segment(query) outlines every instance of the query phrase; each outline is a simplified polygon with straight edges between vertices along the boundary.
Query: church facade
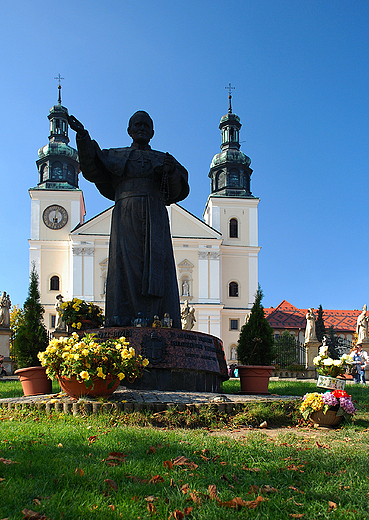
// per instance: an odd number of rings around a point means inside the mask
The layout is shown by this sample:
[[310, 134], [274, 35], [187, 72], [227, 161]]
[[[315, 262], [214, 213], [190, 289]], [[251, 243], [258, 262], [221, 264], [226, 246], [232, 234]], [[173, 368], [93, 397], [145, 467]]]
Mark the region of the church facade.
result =
[[[196, 322], [193, 330], [212, 334], [222, 339], [228, 364], [236, 362], [236, 345], [241, 327], [252, 306], [258, 283], [258, 198], [253, 196], [250, 189], [251, 170], [249, 157], [240, 151], [239, 132], [241, 127], [240, 118], [232, 112], [230, 95], [228, 113], [220, 120], [221, 139], [221, 152], [215, 155], [210, 166], [211, 191], [206, 202], [202, 220], [175, 203], [167, 207], [176, 266], [181, 305], [186, 301], [194, 308]], [[49, 143], [38, 151], [38, 184], [29, 190], [31, 201], [31, 216], [30, 261], [35, 263], [40, 279], [41, 301], [45, 309], [45, 324], [51, 333], [55, 328], [56, 320], [55, 304], [57, 295], [62, 294], [65, 301], [76, 297], [93, 302], [104, 309], [111, 218], [113, 206], [85, 222], [85, 198], [78, 186], [79, 163], [77, 151], [69, 145], [67, 117], [68, 111], [61, 105], [60, 86], [58, 104], [52, 107], [48, 116], [50, 123]]]

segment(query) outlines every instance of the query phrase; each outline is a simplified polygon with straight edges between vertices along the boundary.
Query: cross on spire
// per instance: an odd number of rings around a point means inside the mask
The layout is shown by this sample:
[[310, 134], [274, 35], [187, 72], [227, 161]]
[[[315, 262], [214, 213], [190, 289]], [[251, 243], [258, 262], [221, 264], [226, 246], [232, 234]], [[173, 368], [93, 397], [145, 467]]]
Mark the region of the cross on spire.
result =
[[232, 87], [230, 82], [229, 85], [224, 89], [228, 89], [229, 93], [228, 97], [229, 101], [229, 107], [228, 112], [231, 113], [232, 113], [232, 109], [231, 102], [232, 97], [231, 92], [236, 87]]
[[54, 77], [54, 79], [58, 80], [58, 87], [59, 93], [58, 98], [58, 102], [61, 106], [61, 80], [62, 80], [66, 79], [62, 77], [61, 76], [59, 72], [58, 77]]

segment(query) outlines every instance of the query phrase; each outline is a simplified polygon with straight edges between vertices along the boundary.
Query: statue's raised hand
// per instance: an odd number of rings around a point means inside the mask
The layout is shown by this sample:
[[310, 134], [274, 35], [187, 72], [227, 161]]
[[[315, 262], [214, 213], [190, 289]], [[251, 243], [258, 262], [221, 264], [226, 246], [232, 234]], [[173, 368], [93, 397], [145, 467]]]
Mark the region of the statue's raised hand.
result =
[[77, 135], [81, 137], [85, 135], [86, 133], [86, 131], [82, 123], [78, 120], [72, 115], [68, 115], [67, 117], [68, 119], [68, 123], [71, 129], [75, 131], [77, 134]]

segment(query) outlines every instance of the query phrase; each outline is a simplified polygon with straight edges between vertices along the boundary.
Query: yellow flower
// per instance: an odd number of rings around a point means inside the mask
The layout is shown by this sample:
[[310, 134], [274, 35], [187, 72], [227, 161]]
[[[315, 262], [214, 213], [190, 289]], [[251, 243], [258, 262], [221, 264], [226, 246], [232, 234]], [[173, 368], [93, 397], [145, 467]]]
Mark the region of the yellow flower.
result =
[[77, 324], [77, 329], [80, 329], [82, 325], [81, 321], [80, 323], [79, 321]]
[[103, 379], [107, 378], [106, 377], [106, 376], [103, 372], [101, 367], [98, 367], [97, 372], [97, 376]]
[[144, 359], [143, 359], [142, 363], [143, 367], [145, 367], [149, 364], [149, 360], [146, 358]]
[[83, 371], [79, 374], [81, 378], [85, 380], [88, 379], [89, 379], [89, 375], [87, 371]]
[[89, 354], [89, 350], [85, 349], [83, 349], [81, 353], [83, 356], [87, 357]]
[[117, 377], [120, 379], [118, 380], [121, 380], [125, 378], [125, 374], [121, 372], [122, 373], [119, 373]]

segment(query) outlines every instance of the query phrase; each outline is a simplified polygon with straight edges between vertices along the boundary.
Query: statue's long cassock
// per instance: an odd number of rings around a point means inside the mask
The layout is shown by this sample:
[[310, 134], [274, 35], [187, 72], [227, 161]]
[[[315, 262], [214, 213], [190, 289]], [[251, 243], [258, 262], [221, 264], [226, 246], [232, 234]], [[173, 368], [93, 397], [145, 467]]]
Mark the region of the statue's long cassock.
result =
[[168, 154], [152, 150], [149, 145], [141, 146], [134, 143], [129, 147], [105, 150], [101, 150], [98, 145], [87, 133], [83, 138], [77, 137], [77, 144], [81, 169], [84, 177], [95, 184], [102, 195], [116, 202], [112, 215], [106, 295], [106, 326], [129, 326], [140, 311], [150, 321], [156, 314], [162, 319], [165, 313], [169, 313], [175, 328], [181, 328], [178, 286], [167, 211], [165, 206], [184, 199], [189, 194], [188, 174], [185, 168], [174, 159], [175, 171], [163, 175], [163, 163]]

